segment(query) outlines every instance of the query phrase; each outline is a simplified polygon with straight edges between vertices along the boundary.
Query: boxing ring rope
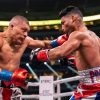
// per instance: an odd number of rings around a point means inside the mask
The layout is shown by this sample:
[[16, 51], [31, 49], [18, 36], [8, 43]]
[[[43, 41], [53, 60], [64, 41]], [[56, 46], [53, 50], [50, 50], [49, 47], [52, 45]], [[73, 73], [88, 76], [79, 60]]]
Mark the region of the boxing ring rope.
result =
[[[64, 79], [57, 80], [52, 83], [55, 85], [59, 84], [60, 87], [60, 84], [65, 83], [66, 83], [79, 80], [83, 77], [77, 76], [73, 76], [75, 77], [72, 77]], [[54, 93], [53, 97], [56, 98], [58, 98], [58, 100], [61, 100], [61, 97], [70, 96], [73, 94], [73, 90], [72, 92], [68, 92], [60, 93], [60, 91], [56, 92], [58, 93]], [[35, 99], [39, 99], [39, 95], [22, 95], [21, 98], [24, 99], [33, 99], [34, 98]], [[28, 82], [28, 86], [39, 86], [39, 83], [35, 82], [34, 83], [30, 82]], [[59, 90], [58, 88], [57, 90]]]

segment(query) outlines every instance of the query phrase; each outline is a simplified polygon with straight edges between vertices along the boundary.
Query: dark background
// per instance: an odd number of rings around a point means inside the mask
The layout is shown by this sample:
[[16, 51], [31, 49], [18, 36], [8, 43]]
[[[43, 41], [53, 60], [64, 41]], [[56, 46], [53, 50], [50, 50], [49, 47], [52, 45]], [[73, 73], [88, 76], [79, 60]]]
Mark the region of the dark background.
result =
[[72, 5], [77, 6], [83, 11], [84, 15], [92, 15], [100, 13], [100, 1], [98, 0], [0, 0], [0, 19], [4, 20], [8, 20], [9, 19], [13, 16], [17, 14], [21, 14], [27, 16], [29, 19], [30, 20], [52, 19], [56, 19], [58, 15], [58, 12], [63, 8], [69, 5]]

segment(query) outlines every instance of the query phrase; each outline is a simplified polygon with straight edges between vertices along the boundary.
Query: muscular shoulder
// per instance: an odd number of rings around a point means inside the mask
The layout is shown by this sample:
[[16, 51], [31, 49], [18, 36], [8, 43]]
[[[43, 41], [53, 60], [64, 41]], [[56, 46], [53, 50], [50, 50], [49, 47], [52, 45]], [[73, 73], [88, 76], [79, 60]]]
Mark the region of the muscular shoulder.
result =
[[45, 47], [45, 43], [43, 41], [39, 40], [34, 40], [33, 38], [29, 37], [26, 38], [26, 42], [28, 45], [28, 47], [33, 49], [34, 48], [40, 48]]
[[27, 36], [26, 39], [29, 40], [35, 40], [31, 37]]
[[25, 42], [29, 43], [32, 39], [33, 40], [31, 37], [27, 36], [25, 40]]
[[86, 39], [88, 35], [84, 32], [74, 31], [76, 32], [72, 32], [69, 37], [70, 38], [81, 40]]

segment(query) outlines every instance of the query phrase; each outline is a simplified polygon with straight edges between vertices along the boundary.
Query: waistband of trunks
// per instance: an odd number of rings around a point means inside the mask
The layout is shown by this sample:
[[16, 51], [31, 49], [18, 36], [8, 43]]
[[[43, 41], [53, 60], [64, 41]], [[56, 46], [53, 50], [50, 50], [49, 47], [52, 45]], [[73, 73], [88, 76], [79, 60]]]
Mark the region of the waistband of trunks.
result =
[[81, 71], [78, 71], [79, 76], [85, 77], [81, 79], [80, 78], [80, 83], [87, 84], [88, 85], [89, 84], [93, 84], [100, 83], [100, 67], [97, 67], [93, 68]]

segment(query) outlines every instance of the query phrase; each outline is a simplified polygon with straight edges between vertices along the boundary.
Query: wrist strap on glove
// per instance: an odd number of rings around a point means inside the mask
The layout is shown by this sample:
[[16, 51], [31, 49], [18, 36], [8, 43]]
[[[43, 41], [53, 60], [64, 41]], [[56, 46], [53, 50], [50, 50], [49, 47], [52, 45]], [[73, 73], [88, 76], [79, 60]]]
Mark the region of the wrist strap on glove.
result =
[[13, 72], [8, 71], [6, 70], [2, 70], [0, 73], [0, 80], [9, 81], [11, 81], [11, 79]]

